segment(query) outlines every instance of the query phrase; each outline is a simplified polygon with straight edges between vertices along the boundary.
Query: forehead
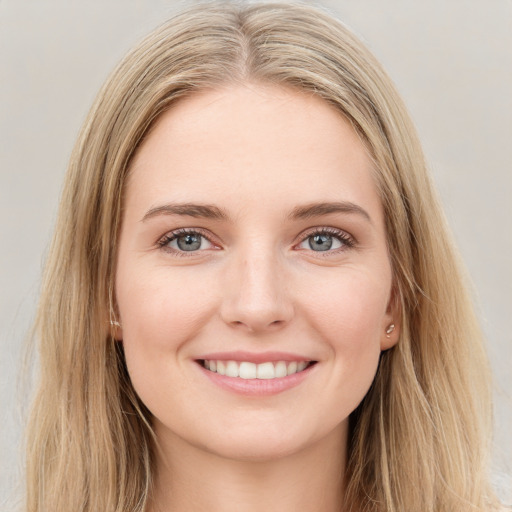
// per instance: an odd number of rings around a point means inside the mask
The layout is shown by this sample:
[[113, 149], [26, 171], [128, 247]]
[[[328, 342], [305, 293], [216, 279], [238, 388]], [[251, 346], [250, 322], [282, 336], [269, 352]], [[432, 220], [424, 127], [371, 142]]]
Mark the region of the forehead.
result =
[[371, 161], [357, 133], [341, 114], [319, 97], [289, 88], [248, 84], [201, 92], [181, 101], [160, 117], [134, 158], [127, 192], [127, 206], [149, 207], [160, 201], [184, 201], [238, 203], [241, 197], [247, 207], [263, 203], [291, 207], [298, 202], [331, 201], [348, 200], [368, 208], [380, 210], [380, 204], [372, 178]]

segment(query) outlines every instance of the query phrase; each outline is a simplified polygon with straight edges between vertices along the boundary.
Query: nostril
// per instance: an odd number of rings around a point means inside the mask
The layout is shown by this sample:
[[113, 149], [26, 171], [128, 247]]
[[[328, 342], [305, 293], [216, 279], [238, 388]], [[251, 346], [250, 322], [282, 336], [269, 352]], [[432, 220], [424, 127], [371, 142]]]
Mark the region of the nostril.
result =
[[245, 328], [250, 331], [257, 331], [269, 329], [276, 329], [281, 327], [286, 324], [286, 320], [274, 320], [269, 322], [262, 318], [261, 320], [257, 318], [251, 318], [246, 321], [236, 320], [231, 321], [230, 324], [234, 327], [241, 328]]

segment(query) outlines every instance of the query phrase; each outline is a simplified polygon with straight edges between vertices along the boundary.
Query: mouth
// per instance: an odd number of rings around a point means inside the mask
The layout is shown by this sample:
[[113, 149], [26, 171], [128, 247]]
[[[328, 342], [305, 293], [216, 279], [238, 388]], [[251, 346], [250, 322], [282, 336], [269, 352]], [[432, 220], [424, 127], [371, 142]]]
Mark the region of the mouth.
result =
[[304, 371], [317, 363], [317, 361], [310, 360], [296, 361], [270, 361], [258, 363], [247, 361], [221, 360], [208, 359], [201, 359], [196, 362], [210, 372], [215, 373], [219, 375], [246, 380], [269, 380], [278, 379], [294, 375]]

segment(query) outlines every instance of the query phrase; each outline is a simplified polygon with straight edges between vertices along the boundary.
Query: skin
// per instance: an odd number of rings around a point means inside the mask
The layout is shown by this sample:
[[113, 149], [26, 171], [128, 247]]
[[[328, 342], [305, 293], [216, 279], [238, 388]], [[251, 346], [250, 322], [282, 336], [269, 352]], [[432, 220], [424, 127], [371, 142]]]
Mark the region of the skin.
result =
[[[195, 511], [312, 510], [340, 510], [349, 415], [363, 399], [373, 380], [381, 351], [390, 348], [398, 340], [398, 327], [386, 337], [387, 326], [398, 323], [392, 293], [392, 272], [388, 255], [382, 207], [373, 179], [370, 160], [356, 132], [338, 112], [319, 98], [287, 88], [248, 84], [197, 93], [163, 114], [135, 156], [127, 185], [116, 276], [116, 295], [120, 324], [117, 336], [124, 346], [129, 375], [139, 396], [155, 417], [153, 423], [160, 447], [156, 463], [156, 480], [152, 511]], [[267, 396], [246, 396], [221, 388], [206, 377], [197, 360], [202, 354], [232, 350], [289, 352], [317, 362], [298, 386]], [[179, 203], [213, 205], [226, 215], [222, 219], [171, 213], [161, 206]], [[198, 250], [181, 252], [176, 240], [168, 242], [169, 234], [183, 228], [199, 231], [204, 237]], [[353, 205], [346, 211], [316, 211], [307, 217], [290, 218], [290, 213], [305, 205], [335, 202]], [[324, 252], [311, 245], [312, 235], [326, 229], [333, 248]]]

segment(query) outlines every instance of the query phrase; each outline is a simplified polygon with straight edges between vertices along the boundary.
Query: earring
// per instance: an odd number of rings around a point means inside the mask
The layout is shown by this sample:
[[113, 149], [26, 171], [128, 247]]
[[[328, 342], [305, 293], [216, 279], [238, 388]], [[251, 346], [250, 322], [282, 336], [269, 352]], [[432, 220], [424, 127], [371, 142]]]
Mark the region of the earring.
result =
[[113, 326], [117, 327], [121, 327], [121, 324], [118, 322], [114, 320], [110, 320], [110, 325]]
[[395, 325], [394, 324], [390, 324], [386, 330], [386, 337], [389, 338], [395, 327]]

